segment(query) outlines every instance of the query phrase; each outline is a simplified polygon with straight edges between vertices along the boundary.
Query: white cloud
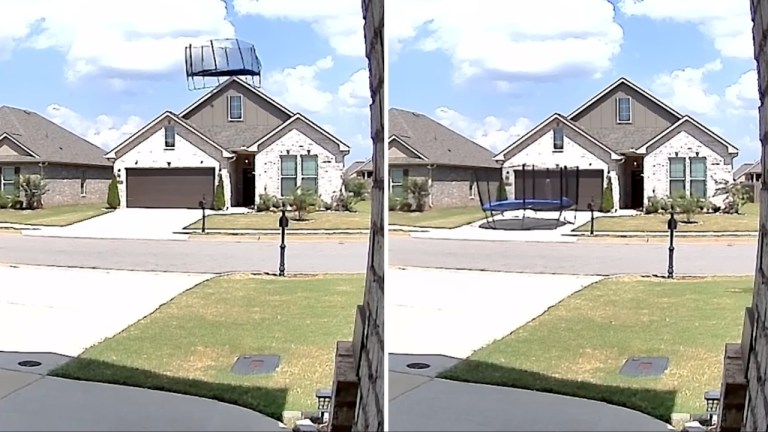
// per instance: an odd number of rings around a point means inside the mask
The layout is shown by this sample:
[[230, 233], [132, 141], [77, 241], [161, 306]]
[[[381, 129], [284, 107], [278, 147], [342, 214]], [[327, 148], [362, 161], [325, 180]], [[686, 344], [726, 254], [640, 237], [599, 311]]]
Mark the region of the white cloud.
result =
[[758, 80], [757, 71], [753, 69], [742, 74], [736, 82], [725, 89], [724, 96], [729, 105], [729, 112], [733, 114], [753, 115], [757, 115], [757, 110], [759, 105], [758, 90]]
[[424, 51], [443, 51], [451, 58], [454, 68], [454, 79], [458, 82], [484, 73], [496, 81], [511, 81], [546, 76], [578, 75], [595, 76], [609, 69], [613, 58], [619, 53], [624, 31], [615, 21], [613, 6], [605, 0], [514, 0], [484, 0], [481, 6], [468, 1], [420, 0], [388, 0], [387, 7], [387, 35], [391, 60], [405, 44]]
[[369, 112], [368, 106], [370, 102], [369, 75], [367, 68], [363, 68], [353, 73], [348, 80], [339, 87], [337, 94], [340, 101], [343, 105], [341, 110], [361, 112], [359, 111]]
[[489, 116], [478, 122], [471, 119], [450, 108], [444, 107], [440, 107], [435, 110], [435, 119], [444, 125], [495, 152], [498, 152], [529, 131], [533, 125], [529, 119], [524, 117], [520, 117], [512, 124], [503, 121], [494, 116]]
[[743, 0], [620, 0], [617, 7], [625, 14], [631, 16], [641, 16], [656, 20], [668, 20], [697, 25], [702, 33], [713, 40], [715, 48], [725, 57], [750, 59], [754, 57], [753, 51], [752, 26], [749, 1]]
[[330, 45], [338, 55], [363, 57], [365, 53], [365, 46], [363, 32], [363, 21], [361, 5], [360, 1], [348, 0], [233, 0], [233, 6], [236, 13], [242, 15], [256, 15], [271, 19], [309, 22], [317, 33], [327, 40]]
[[656, 75], [651, 89], [668, 102], [673, 107], [682, 111], [703, 115], [714, 114], [717, 110], [721, 99], [719, 95], [708, 91], [704, 78], [707, 73], [718, 71], [722, 69], [722, 62], [718, 59], [699, 68], [690, 67]]
[[93, 119], [88, 119], [68, 108], [57, 104], [51, 104], [46, 109], [46, 117], [65, 128], [108, 151], [115, 147], [145, 125], [141, 118], [134, 115], [122, 120], [102, 114]]
[[3, 0], [3, 10], [0, 16], [0, 59], [7, 58], [15, 48], [54, 49], [63, 52], [66, 58], [66, 77], [73, 81], [88, 75], [105, 74], [111, 77], [126, 75], [166, 73], [184, 64], [184, 47], [189, 44], [196, 44], [211, 38], [235, 37], [234, 26], [227, 20], [225, 3], [220, 0], [133, 0], [129, 2], [94, 0], [78, 0], [74, 6], [72, 1], [50, 0]]
[[334, 97], [332, 93], [320, 89], [320, 83], [317, 77], [319, 73], [332, 67], [334, 63], [332, 57], [328, 56], [321, 59], [311, 65], [301, 65], [269, 73], [265, 79], [264, 84], [265, 90], [271, 95], [292, 109], [317, 113], [326, 111], [331, 107]]

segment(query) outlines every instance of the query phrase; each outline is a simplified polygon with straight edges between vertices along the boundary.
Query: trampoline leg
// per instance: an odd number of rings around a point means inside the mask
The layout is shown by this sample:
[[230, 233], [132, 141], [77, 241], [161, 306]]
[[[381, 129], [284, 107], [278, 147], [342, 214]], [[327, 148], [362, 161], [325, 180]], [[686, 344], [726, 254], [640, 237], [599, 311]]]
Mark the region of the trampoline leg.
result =
[[526, 214], [526, 209], [521, 210], [523, 211], [521, 223], [521, 230], [524, 229], [524, 226]]

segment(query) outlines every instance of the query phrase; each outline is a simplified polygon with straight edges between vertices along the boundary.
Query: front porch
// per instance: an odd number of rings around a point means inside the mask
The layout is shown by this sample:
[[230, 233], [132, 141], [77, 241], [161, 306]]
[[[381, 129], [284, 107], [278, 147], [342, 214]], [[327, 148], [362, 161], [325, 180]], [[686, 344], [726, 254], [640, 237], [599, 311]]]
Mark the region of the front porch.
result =
[[253, 208], [256, 202], [255, 177], [255, 169], [254, 165], [255, 155], [251, 152], [237, 152], [235, 159], [229, 163], [230, 180], [231, 184], [230, 192], [231, 206], [236, 207]]
[[644, 188], [644, 165], [642, 156], [634, 155], [629, 155], [618, 165], [617, 175], [619, 183], [620, 196], [619, 203], [619, 209], [623, 210], [628, 209], [642, 211], [645, 206], [646, 196]]

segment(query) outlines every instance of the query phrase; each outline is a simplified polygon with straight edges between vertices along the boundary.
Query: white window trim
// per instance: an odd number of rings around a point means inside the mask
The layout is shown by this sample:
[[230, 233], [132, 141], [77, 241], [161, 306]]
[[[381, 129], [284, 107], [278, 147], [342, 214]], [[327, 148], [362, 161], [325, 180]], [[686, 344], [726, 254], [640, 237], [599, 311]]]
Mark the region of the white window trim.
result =
[[[315, 155], [305, 155], [300, 157], [301, 161], [298, 161], [297, 179], [298, 185], [302, 184], [304, 179], [306, 178], [310, 179], [314, 178], [316, 186], [315, 193], [318, 194], [319, 192], [319, 157]], [[305, 157], [308, 159], [314, 159], [316, 162], [316, 171], [315, 175], [309, 175], [305, 176], [303, 170], [303, 162]]]
[[[238, 94], [234, 95], [228, 95], [227, 100], [227, 107], [228, 121], [233, 122], [240, 122], [244, 121], [244, 112], [243, 95]], [[238, 98], [240, 102], [240, 118], [233, 118], [232, 113], [231, 106], [233, 98]]]
[[[552, 147], [554, 152], [563, 152], [564, 150], [565, 139], [565, 135], [563, 127], [557, 127], [553, 128], [553, 147]], [[561, 136], [562, 140], [560, 144], [561, 144], [561, 148], [557, 148], [557, 132], [558, 128], [561, 132]]]
[[401, 178], [404, 180], [405, 177], [404, 172], [406, 170], [397, 168], [395, 169], [391, 169], [389, 178], [390, 182], [389, 193], [392, 193], [394, 187], [401, 186], [401, 187], [405, 186], [403, 181], [396, 183], [394, 180], [392, 174], [391, 176], [392, 171], [401, 171], [402, 173]]
[[[687, 161], [685, 157], [670, 157], [668, 160], [667, 176], [668, 178], [667, 185], [669, 198], [673, 198], [672, 193], [671, 183], [674, 181], [678, 182], [681, 181], [683, 182], [683, 191], [687, 196], [689, 193], [689, 169]], [[683, 167], [684, 172], [682, 177], [678, 177], [674, 178], [670, 175], [671, 171], [672, 161], [674, 159], [682, 159]]]
[[[689, 157], [688, 162], [687, 181], [689, 189], [689, 194], [692, 194], [692, 189], [691, 185], [693, 181], [703, 181], [704, 185], [705, 199], [709, 192], [707, 182], [708, 160], [704, 157]], [[704, 177], [699, 178], [692, 175], [693, 169], [693, 161], [697, 159], [704, 160]]]
[[82, 197], [86, 197], [87, 195], [87, 174], [85, 170], [81, 170], [80, 183], [80, 196]]
[[[166, 125], [163, 127], [164, 137], [164, 149], [167, 150], [175, 150], [176, 138], [175, 126], [173, 125]], [[168, 132], [170, 129], [173, 133], [171, 141], [171, 145], [169, 146]]]
[[[295, 187], [300, 186], [300, 178], [299, 174], [300, 166], [300, 161], [297, 155], [280, 155], [280, 182], [279, 186], [280, 192], [280, 196], [284, 198], [289, 196], [294, 192], [292, 191], [286, 195], [283, 190], [282, 184], [282, 180], [287, 178], [291, 178], [295, 179]], [[283, 175], [282, 164], [283, 159], [293, 157], [296, 164], [295, 169], [295, 174], [292, 176], [287, 176]]]
[[[624, 96], [616, 97], [616, 119], [617, 123], [622, 124], [631, 124], [633, 115], [632, 110], [632, 98]], [[629, 101], [629, 119], [625, 121], [620, 119], [620, 102], [623, 98]]]
[[[0, 193], [4, 193], [5, 187], [6, 184], [10, 184], [12, 187], [16, 181], [15, 176], [16, 167], [12, 166], [0, 166]], [[9, 180], [4, 178], [3, 176], [3, 172], [5, 168], [10, 169], [12, 169], [14, 173], [11, 179]]]

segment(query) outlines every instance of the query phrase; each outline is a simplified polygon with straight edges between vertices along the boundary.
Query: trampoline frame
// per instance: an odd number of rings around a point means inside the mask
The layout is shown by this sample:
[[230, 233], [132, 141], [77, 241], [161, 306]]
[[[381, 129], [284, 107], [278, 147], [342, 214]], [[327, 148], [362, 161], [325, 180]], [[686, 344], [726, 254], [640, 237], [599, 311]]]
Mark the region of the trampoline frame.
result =
[[[262, 64], [254, 46], [248, 42], [235, 38], [211, 39], [204, 45], [194, 46], [190, 44], [185, 49], [185, 67], [188, 86], [188, 90], [197, 90], [215, 87], [219, 85], [228, 78], [236, 76], [256, 88], [261, 88]], [[194, 54], [199, 51], [200, 64], [196, 66]], [[241, 67], [233, 67], [230, 63], [230, 55], [235, 57], [231, 60]], [[224, 64], [220, 64], [221, 57], [218, 53], [223, 53]], [[215, 80], [215, 84], [209, 83], [209, 79]], [[206, 59], [210, 60], [212, 64], [206, 64]], [[205, 57], [208, 53], [210, 58]]]
[[[555, 221], [555, 229], [559, 227], [561, 219], [564, 223], [571, 224], [575, 224], [578, 210], [580, 182], [580, 174], [579, 167], [570, 168], [565, 166], [554, 169], [559, 171], [560, 195], [559, 199], [545, 200], [560, 203], [558, 217]], [[522, 207], [514, 210], [502, 210], [498, 212], [491, 207], [486, 210], [486, 204], [483, 199], [482, 194], [478, 194], [480, 205], [485, 217], [485, 225], [491, 229], [497, 229], [496, 222], [496, 216], [499, 215], [503, 217], [507, 211], [513, 211], [522, 210], [521, 229], [524, 229], [526, 215], [528, 210], [533, 210], [534, 214], [538, 211], [534, 208], [530, 208], [525, 204], [528, 200], [526, 197], [526, 168], [527, 164], [521, 165], [522, 177], [522, 199], [514, 199], [522, 203]], [[564, 178], [566, 173], [572, 170], [576, 172], [575, 193], [575, 201], [572, 201], [572, 205], [567, 207], [562, 206], [564, 199], [570, 200], [568, 197], [567, 183]], [[489, 201], [487, 204], [492, 206], [492, 204], [500, 201], [490, 201], [491, 197], [490, 182], [486, 181], [486, 190]], [[574, 212], [573, 222], [564, 217], [564, 213], [572, 208]], [[535, 197], [536, 191], [536, 184], [535, 179], [532, 183], [532, 195]], [[535, 172], [535, 165], [530, 165], [531, 174]], [[548, 181], [551, 168], [546, 168]], [[542, 201], [541, 199], [534, 198], [533, 200]], [[566, 188], [564, 194], [564, 185]]]

